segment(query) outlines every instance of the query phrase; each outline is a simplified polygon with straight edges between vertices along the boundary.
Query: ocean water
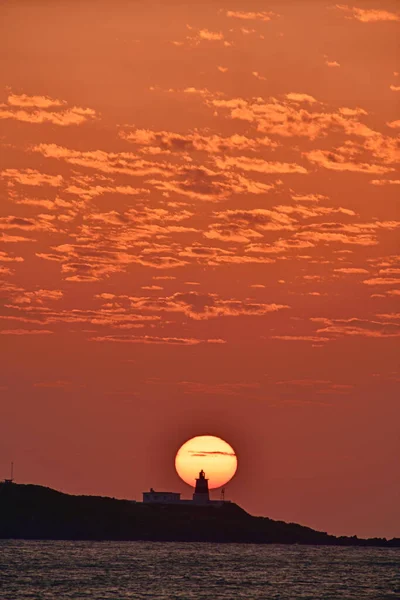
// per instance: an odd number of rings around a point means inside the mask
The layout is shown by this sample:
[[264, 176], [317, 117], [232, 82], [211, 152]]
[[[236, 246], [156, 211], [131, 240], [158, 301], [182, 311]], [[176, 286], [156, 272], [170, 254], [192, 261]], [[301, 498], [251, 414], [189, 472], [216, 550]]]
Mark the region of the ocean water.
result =
[[96, 600], [159, 599], [234, 600], [238, 599], [321, 600], [329, 599], [336, 600], [390, 600], [400, 600], [400, 549], [341, 548], [305, 546], [186, 543], [0, 541], [0, 600], [29, 600], [90, 599]]

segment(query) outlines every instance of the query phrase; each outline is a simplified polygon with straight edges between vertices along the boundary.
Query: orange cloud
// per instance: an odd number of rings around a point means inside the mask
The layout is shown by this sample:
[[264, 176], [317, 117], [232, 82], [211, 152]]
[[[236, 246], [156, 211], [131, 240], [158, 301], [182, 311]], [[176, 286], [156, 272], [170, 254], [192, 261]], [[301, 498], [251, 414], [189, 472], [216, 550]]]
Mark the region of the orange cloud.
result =
[[89, 151], [81, 151], [73, 150], [53, 144], [40, 144], [33, 147], [32, 150], [41, 154], [47, 158], [53, 158], [64, 161], [73, 165], [95, 170], [101, 173], [116, 174], [135, 176], [144, 176], [152, 174], [157, 174], [168, 176], [174, 172], [175, 168], [167, 163], [159, 163], [143, 160], [143, 158], [130, 153], [123, 152], [119, 153], [107, 152], [99, 150]]
[[226, 300], [219, 298], [217, 294], [205, 293], [201, 293], [193, 291], [186, 292], [178, 292], [168, 297], [151, 298], [149, 297], [130, 297], [130, 305], [134, 310], [143, 311], [182, 313], [188, 317], [195, 320], [206, 320], [211, 318], [226, 317], [253, 316], [260, 316], [290, 308], [286, 305], [256, 303], [231, 299]]
[[[321, 110], [313, 110], [313, 105], [319, 102], [314, 97], [303, 93], [288, 93], [283, 101], [273, 97], [266, 100], [259, 98], [248, 100], [242, 98], [226, 99], [205, 96], [205, 100], [207, 104], [220, 109], [229, 111], [231, 118], [245, 121], [256, 124], [257, 131], [285, 137], [305, 137], [312, 140], [321, 136], [325, 136], [332, 130], [339, 130], [350, 135], [355, 135], [363, 137], [382, 136], [357, 119], [368, 114], [362, 109], [350, 109], [346, 108], [328, 112], [321, 112]], [[310, 105], [307, 109], [302, 106], [305, 102]]]
[[294, 92], [286, 94], [287, 99], [296, 103], [306, 103], [313, 104], [317, 102], [317, 101], [313, 96], [303, 93], [292, 93]]
[[17, 183], [21, 185], [38, 186], [47, 185], [51, 187], [60, 187], [63, 182], [63, 177], [60, 175], [53, 175], [45, 174], [33, 169], [16, 170], [10, 168], [0, 172], [1, 177], [8, 179], [12, 184]]
[[224, 36], [222, 32], [214, 32], [207, 29], [200, 29], [198, 33], [199, 38], [203, 40], [212, 41], [219, 41], [224, 39]]
[[359, 318], [341, 319], [325, 319], [315, 319], [316, 322], [320, 322], [325, 325], [318, 329], [317, 333], [334, 335], [335, 337], [350, 336], [359, 336], [373, 338], [379, 338], [400, 337], [400, 324], [389, 323], [378, 321], [358, 319]]
[[23, 262], [24, 260], [24, 258], [22, 257], [18, 257], [12, 256], [3, 251], [0, 251], [0, 262]]
[[351, 7], [347, 5], [336, 4], [336, 8], [349, 14], [355, 19], [363, 23], [367, 23], [385, 21], [400, 21], [400, 15], [385, 10], [377, 9], [364, 9], [355, 7]]
[[258, 390], [260, 386], [256, 383], [217, 383], [211, 384], [189, 381], [178, 381], [178, 386], [183, 389], [185, 394], [197, 394], [231, 396], [236, 396], [244, 394], [248, 395], [249, 392]]
[[[30, 242], [34, 242], [35, 240], [21, 236], [9, 235], [2, 233], [0, 238], [0, 242], [7, 243], [17, 243]], [[1, 228], [1, 223], [0, 225], [0, 230]]]
[[335, 61], [326, 60], [325, 62], [326, 66], [333, 68], [337, 68], [341, 66], [340, 63], [334, 60]]
[[398, 180], [385, 179], [382, 179], [378, 180], [372, 180], [369, 182], [373, 185], [379, 186], [390, 185], [400, 185], [400, 179]]
[[389, 278], [376, 277], [374, 278], [368, 279], [362, 282], [366, 285], [391, 285], [400, 284], [400, 278]]
[[311, 342], [316, 343], [314, 342], [320, 343], [330, 341], [330, 338], [308, 335], [274, 335], [276, 336], [271, 336], [271, 339], [273, 339], [285, 341], [302, 341]]
[[201, 151], [209, 153], [224, 153], [228, 151], [239, 150], [256, 150], [262, 147], [276, 148], [278, 144], [267, 137], [255, 137], [250, 138], [243, 135], [235, 134], [229, 137], [225, 137], [218, 135], [205, 135], [197, 132], [185, 134], [181, 134], [165, 131], [156, 131], [140, 129], [134, 130], [126, 130], [120, 131], [119, 136], [123, 139], [141, 146], [157, 147], [162, 151], [182, 152]]
[[387, 123], [388, 126], [395, 129], [399, 129], [400, 127], [400, 119], [398, 120], [392, 121]]
[[309, 202], [318, 202], [321, 200], [328, 200], [328, 197], [320, 194], [303, 194], [299, 195], [292, 195], [291, 198], [296, 202], [300, 202], [304, 201]]
[[16, 94], [10, 94], [8, 97], [8, 102], [11, 106], [24, 107], [46, 108], [63, 106], [66, 102], [45, 96], [29, 96], [25, 94], [18, 95]]
[[65, 105], [65, 101], [58, 100], [43, 96], [29, 96], [25, 94], [17, 95], [12, 93], [8, 98], [8, 105], [0, 106], [0, 119], [11, 119], [34, 124], [49, 123], [60, 126], [79, 125], [87, 121], [97, 118], [96, 112], [92, 109], [79, 107], [75, 106], [64, 110], [56, 110]]
[[346, 274], [364, 274], [368, 273], [368, 270], [361, 268], [354, 268], [350, 267], [348, 268], [338, 268], [334, 269], [334, 273], [335, 272]]
[[279, 16], [272, 12], [262, 11], [257, 12], [253, 11], [236, 11], [228, 10], [226, 13], [227, 17], [232, 18], [236, 18], [242, 20], [260, 20], [266, 22], [270, 21], [272, 17]]
[[54, 381], [50, 381], [38, 382], [33, 384], [33, 387], [40, 388], [48, 388], [50, 389], [65, 388], [72, 384], [71, 383], [70, 381], [62, 380], [56, 380]]
[[352, 245], [369, 246], [377, 245], [378, 242], [374, 236], [362, 234], [358, 235], [349, 235], [348, 233], [316, 231], [306, 231], [295, 234], [297, 235], [295, 236], [311, 242], [339, 243]]
[[382, 174], [394, 171], [394, 168], [388, 167], [382, 165], [356, 162], [346, 160], [344, 156], [334, 152], [326, 150], [314, 150], [303, 153], [309, 161], [324, 168], [335, 171], [347, 171], [371, 174]]
[[13, 335], [17, 336], [32, 335], [42, 335], [53, 334], [53, 331], [43, 329], [41, 330], [19, 329], [13, 329], [9, 330], [0, 330], [0, 335]]
[[291, 174], [295, 173], [300, 174], [307, 174], [307, 169], [297, 164], [274, 162], [269, 162], [261, 159], [242, 156], [236, 157], [225, 157], [222, 159], [216, 158], [216, 163], [219, 168], [224, 169], [233, 167], [247, 171], [253, 171], [266, 174]]
[[108, 335], [110, 336], [98, 336], [89, 338], [90, 341], [103, 342], [145, 344], [170, 345], [187, 346], [192, 346], [204, 343], [219, 344], [225, 344], [227, 341], [220, 339], [205, 339], [205, 340], [194, 338], [161, 337], [149, 336], [114, 336]]
[[26, 218], [12, 216], [4, 217], [0, 217], [0, 230], [11, 230], [34, 231], [42, 231], [55, 232], [58, 230], [54, 225], [54, 221], [55, 217], [53, 215], [43, 214], [28, 219]]

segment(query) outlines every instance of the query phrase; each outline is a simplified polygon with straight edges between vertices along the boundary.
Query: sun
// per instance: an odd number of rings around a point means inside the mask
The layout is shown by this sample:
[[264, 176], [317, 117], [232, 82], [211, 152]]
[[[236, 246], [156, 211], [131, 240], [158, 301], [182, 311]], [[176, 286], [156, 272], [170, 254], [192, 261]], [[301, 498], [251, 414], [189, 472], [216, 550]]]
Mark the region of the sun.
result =
[[214, 489], [222, 486], [232, 479], [237, 469], [237, 459], [236, 454], [232, 447], [225, 441], [218, 437], [207, 435], [202, 435], [193, 438], [184, 443], [176, 454], [175, 463], [175, 467], [178, 474], [184, 482], [194, 487], [196, 478], [201, 470], [205, 471], [206, 476], [209, 480], [209, 488]]

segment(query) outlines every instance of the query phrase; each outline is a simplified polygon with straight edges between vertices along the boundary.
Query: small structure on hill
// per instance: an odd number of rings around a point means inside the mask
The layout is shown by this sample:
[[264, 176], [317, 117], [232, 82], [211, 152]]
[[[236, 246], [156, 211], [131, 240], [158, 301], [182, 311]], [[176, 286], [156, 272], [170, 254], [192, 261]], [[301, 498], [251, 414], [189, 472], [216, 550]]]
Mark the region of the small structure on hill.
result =
[[176, 504], [180, 502], [180, 493], [170, 492], [160, 492], [156, 491], [151, 487], [149, 492], [143, 492], [143, 503], [171, 504]]
[[150, 492], [143, 492], [143, 503], [150, 504], [169, 504], [192, 505], [211, 505], [215, 507], [220, 507], [228, 502], [222, 496], [222, 500], [210, 500], [208, 482], [204, 470], [201, 470], [198, 477], [196, 480], [195, 489], [191, 500], [181, 499], [181, 494], [173, 492], [159, 492], [150, 487]]
[[11, 478], [8, 478], [4, 479], [3, 483], [10, 485], [14, 482], [14, 477], [13, 475], [14, 471], [14, 464], [15, 463], [11, 462], [10, 477]]

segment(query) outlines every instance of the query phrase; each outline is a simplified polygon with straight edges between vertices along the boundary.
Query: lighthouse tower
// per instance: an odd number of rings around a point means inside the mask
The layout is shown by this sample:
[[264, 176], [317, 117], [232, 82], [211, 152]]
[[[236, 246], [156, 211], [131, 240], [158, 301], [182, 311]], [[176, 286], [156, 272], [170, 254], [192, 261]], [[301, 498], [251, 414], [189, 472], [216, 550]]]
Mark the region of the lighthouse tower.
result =
[[197, 479], [196, 477], [196, 482], [195, 491], [193, 495], [193, 502], [197, 504], [207, 504], [210, 500], [209, 496], [208, 481], [205, 476], [205, 471], [201, 470]]

